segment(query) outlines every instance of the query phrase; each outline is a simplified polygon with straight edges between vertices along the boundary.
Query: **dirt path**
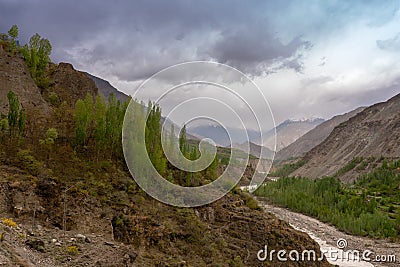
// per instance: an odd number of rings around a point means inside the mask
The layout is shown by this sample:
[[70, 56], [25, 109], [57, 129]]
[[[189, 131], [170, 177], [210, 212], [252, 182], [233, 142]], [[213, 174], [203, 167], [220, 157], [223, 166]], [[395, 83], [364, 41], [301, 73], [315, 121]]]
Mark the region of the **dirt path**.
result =
[[362, 252], [368, 249], [374, 253], [369, 256], [372, 260], [376, 255], [381, 256], [395, 255], [396, 259], [396, 262], [392, 263], [385, 262], [385, 263], [375, 261], [370, 263], [365, 262], [357, 263], [351, 263], [348, 261], [341, 262], [341, 261], [334, 262], [340, 266], [391, 266], [395, 267], [400, 266], [400, 244], [391, 242], [387, 240], [376, 240], [368, 238], [349, 235], [338, 230], [332, 226], [305, 215], [290, 211], [284, 208], [274, 206], [269, 204], [261, 198], [256, 198], [265, 211], [269, 212], [277, 216], [278, 218], [287, 222], [297, 229], [307, 233], [320, 244], [322, 250], [329, 247], [337, 249], [337, 241], [344, 238], [347, 242], [347, 247], [343, 250], [358, 250]]

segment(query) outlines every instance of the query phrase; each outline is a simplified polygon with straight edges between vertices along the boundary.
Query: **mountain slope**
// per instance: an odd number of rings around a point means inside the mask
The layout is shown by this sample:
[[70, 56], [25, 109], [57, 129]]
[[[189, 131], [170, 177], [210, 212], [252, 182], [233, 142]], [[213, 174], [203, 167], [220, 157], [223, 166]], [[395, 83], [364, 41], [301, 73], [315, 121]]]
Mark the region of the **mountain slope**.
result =
[[112, 93], [113, 93], [117, 100], [119, 100], [122, 102], [126, 100], [127, 100], [128, 96], [114, 87], [107, 81], [98, 77], [95, 76], [88, 73], [86, 73], [87, 76], [95, 82], [96, 86], [101, 94], [107, 97]]
[[293, 120], [287, 120], [280, 124], [274, 129], [267, 132], [264, 138], [263, 143], [264, 146], [272, 150], [275, 150], [274, 145], [275, 139], [274, 135], [276, 130], [276, 151], [279, 151], [285, 147], [289, 145], [295, 141], [300, 137], [324, 121], [324, 120], [320, 118], [315, 119]]
[[[216, 202], [206, 206], [193, 209], [177, 208], [155, 201], [138, 187], [127, 170], [124, 160], [106, 153], [94, 154], [91, 146], [77, 147], [75, 143], [74, 103], [77, 98], [83, 98], [88, 93], [96, 95], [98, 91], [93, 81], [67, 63], [53, 64], [49, 67], [50, 86], [41, 92], [30, 78], [29, 73], [18, 55], [0, 54], [0, 85], [6, 85], [1, 88], [0, 103], [7, 103], [6, 93], [10, 88], [19, 96], [20, 103], [40, 107], [49, 119], [43, 121], [42, 129], [35, 128], [17, 139], [6, 138], [0, 144], [0, 225], [2, 240], [0, 248], [0, 261], [8, 266], [190, 266], [259, 266], [257, 251], [263, 248], [267, 241], [270, 249], [311, 249], [319, 251], [318, 245], [306, 234], [295, 230], [291, 226], [272, 215], [259, 210], [250, 196], [236, 189]], [[61, 101], [67, 101], [68, 105], [48, 104], [44, 95], [56, 93]], [[55, 128], [60, 134], [47, 143], [43, 142], [49, 128]], [[328, 266], [327, 262], [310, 261], [299, 264], [305, 266]], [[33, 115], [38, 109], [27, 109], [27, 123], [37, 119]], [[271, 264], [275, 266], [287, 266], [275, 259]]]
[[273, 151], [266, 147], [261, 146], [253, 143], [251, 142], [246, 142], [242, 144], [235, 144], [234, 147], [241, 150], [245, 152], [247, 152], [247, 146], [249, 146], [249, 154], [254, 156], [258, 158], [269, 159], [271, 159], [274, 153]]
[[9, 55], [8, 53], [4, 51], [0, 44], [0, 113], [6, 114], [8, 111], [8, 106], [7, 93], [11, 90], [19, 97], [21, 106], [31, 113], [35, 113], [36, 117], [40, 117], [42, 118], [47, 116], [51, 109], [47, 102], [43, 98], [40, 90], [36, 85], [34, 81], [30, 76], [29, 71], [24, 62], [21, 58]]
[[48, 75], [51, 81], [49, 88], [45, 91], [56, 93], [61, 101], [66, 101], [70, 106], [74, 106], [75, 102], [79, 99], [85, 98], [86, 94], [97, 95], [98, 90], [94, 82], [86, 76], [84, 72], [79, 71], [75, 70], [72, 64], [60, 62], [59, 64], [50, 64]]
[[[200, 126], [188, 127], [187, 132], [190, 134], [195, 136], [199, 138], [209, 138], [213, 140], [217, 145], [225, 147], [230, 146], [231, 142], [241, 144], [248, 141], [247, 138], [251, 141], [260, 139], [260, 133], [252, 130], [247, 130], [248, 137], [244, 134], [243, 134], [241, 129], [229, 128], [228, 126], [227, 131], [222, 126], [218, 125], [198, 125]], [[232, 135], [228, 137], [228, 131]]]
[[327, 138], [334, 128], [338, 125], [352, 117], [363, 110], [365, 107], [360, 107], [350, 112], [340, 115], [335, 116], [332, 118], [320, 124], [302, 136], [294, 142], [288, 146], [284, 148], [277, 153], [275, 157], [275, 161], [280, 162], [288, 159], [302, 157], [307, 152]]
[[[355, 157], [375, 157], [400, 158], [400, 94], [385, 102], [376, 104], [365, 109], [347, 121], [335, 127], [331, 134], [320, 144], [307, 153], [304, 158], [307, 163], [291, 174], [293, 176], [303, 176], [313, 178], [332, 175], [338, 171]], [[348, 181], [356, 177], [347, 177], [341, 179]]]

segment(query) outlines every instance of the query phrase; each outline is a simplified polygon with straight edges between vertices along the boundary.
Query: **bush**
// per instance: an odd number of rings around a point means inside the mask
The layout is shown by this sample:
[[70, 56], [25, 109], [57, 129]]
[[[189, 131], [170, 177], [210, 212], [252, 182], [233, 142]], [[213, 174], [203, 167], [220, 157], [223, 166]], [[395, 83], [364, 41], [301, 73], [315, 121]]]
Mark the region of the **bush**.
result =
[[68, 246], [67, 251], [68, 253], [73, 254], [78, 254], [79, 252], [79, 250], [77, 246], [71, 245], [72, 246]]
[[17, 154], [17, 158], [19, 162], [20, 167], [28, 172], [33, 175], [38, 175], [40, 171], [43, 167], [43, 164], [34, 157], [29, 149], [20, 149]]
[[60, 103], [59, 97], [58, 97], [57, 93], [53, 92], [52, 91], [49, 95], [49, 99], [50, 103], [54, 106], [58, 106]]
[[3, 220], [2, 218], [2, 223], [7, 226], [14, 228], [18, 227], [17, 226], [17, 223], [15, 222], [10, 218], [4, 218]]

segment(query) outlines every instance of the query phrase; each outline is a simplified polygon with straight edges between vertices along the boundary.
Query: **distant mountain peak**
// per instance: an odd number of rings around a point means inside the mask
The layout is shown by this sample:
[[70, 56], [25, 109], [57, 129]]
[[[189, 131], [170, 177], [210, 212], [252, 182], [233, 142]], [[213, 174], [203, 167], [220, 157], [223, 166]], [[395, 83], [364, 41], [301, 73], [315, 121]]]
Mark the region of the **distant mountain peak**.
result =
[[299, 118], [291, 118], [284, 121], [283, 123], [292, 123], [303, 122], [307, 122], [312, 123], [317, 122], [319, 123], [325, 121], [325, 119], [318, 117], [312, 117], [308, 118], [306, 117], [303, 117]]

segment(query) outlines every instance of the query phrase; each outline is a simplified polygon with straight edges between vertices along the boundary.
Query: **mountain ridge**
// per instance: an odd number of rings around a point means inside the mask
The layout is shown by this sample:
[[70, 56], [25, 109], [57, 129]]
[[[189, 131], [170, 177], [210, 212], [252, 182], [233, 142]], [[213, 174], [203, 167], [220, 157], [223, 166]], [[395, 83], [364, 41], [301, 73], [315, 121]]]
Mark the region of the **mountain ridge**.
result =
[[[314, 178], [333, 175], [356, 157], [364, 158], [371, 157], [400, 158], [400, 93], [386, 101], [378, 103], [366, 108], [351, 118], [335, 127], [328, 137], [321, 143], [305, 154], [304, 158], [305, 164], [291, 174], [291, 176], [300, 176]], [[352, 181], [357, 177], [354, 175], [339, 177], [342, 181], [348, 182]]]
[[294, 142], [289, 145], [276, 153], [275, 160], [278, 163], [285, 160], [297, 158], [302, 157], [307, 152], [327, 138], [334, 128], [341, 123], [347, 120], [351, 117], [362, 111], [366, 107], [361, 107], [349, 112], [335, 116], [330, 119], [323, 122], [303, 135]]

